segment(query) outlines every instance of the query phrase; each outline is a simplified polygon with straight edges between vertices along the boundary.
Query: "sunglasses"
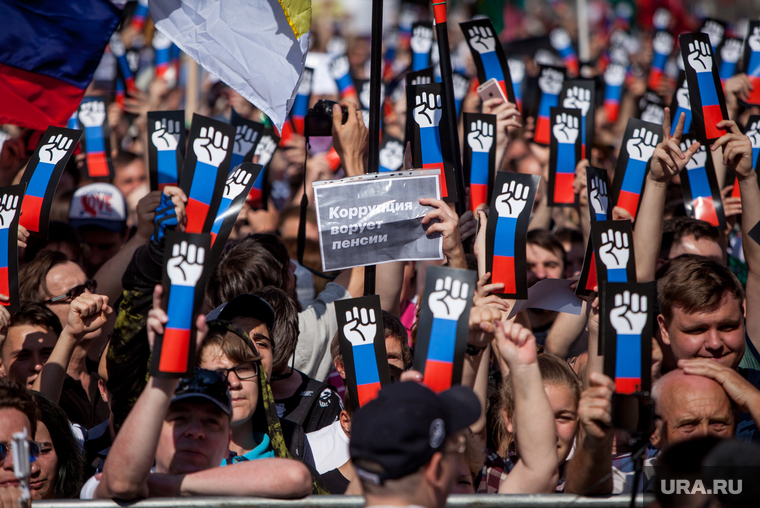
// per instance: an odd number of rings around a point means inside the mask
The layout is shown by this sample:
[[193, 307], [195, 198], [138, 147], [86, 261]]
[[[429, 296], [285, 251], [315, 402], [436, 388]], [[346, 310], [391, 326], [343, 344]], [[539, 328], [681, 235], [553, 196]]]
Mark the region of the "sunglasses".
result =
[[83, 284], [76, 286], [68, 291], [64, 294], [56, 296], [45, 301], [42, 303], [56, 303], [64, 301], [68, 303], [72, 301], [79, 296], [83, 294], [85, 290], [89, 290], [92, 293], [96, 292], [97, 288], [97, 281], [93, 279], [89, 279]]
[[[28, 440], [29, 446], [29, 462], [32, 463], [36, 461], [40, 454], [40, 449], [38, 443], [32, 440]], [[4, 462], [9, 453], [11, 453], [11, 447], [8, 443], [0, 442], [0, 463]]]
[[222, 368], [214, 369], [215, 372], [227, 379], [229, 378], [229, 373], [234, 372], [239, 379], [242, 380], [252, 379], [258, 375], [258, 365], [254, 362], [246, 362], [231, 368]]

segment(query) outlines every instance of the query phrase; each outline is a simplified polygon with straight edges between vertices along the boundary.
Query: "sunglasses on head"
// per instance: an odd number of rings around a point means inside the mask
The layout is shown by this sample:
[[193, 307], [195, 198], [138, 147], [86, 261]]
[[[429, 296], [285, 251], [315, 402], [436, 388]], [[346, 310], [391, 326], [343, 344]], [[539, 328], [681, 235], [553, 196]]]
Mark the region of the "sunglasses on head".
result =
[[97, 288], [97, 283], [95, 279], [89, 279], [84, 284], [78, 285], [61, 295], [56, 296], [47, 300], [42, 303], [55, 303], [64, 301], [68, 303], [72, 301], [79, 296], [83, 294], [85, 290], [89, 290], [92, 293], [96, 292]]
[[[28, 440], [29, 446], [29, 462], [32, 463], [36, 461], [40, 454], [40, 449], [38, 443], [32, 440]], [[2, 463], [7, 457], [10, 452], [11, 454], [11, 445], [7, 443], [0, 442], [0, 463]]]

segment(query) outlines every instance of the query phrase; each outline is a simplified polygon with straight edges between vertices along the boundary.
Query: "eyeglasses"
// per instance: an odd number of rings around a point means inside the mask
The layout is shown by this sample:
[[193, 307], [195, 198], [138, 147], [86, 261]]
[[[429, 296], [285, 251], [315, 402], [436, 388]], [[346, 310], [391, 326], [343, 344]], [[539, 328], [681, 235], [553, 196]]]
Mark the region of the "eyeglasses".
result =
[[[40, 449], [38, 443], [32, 440], [28, 440], [29, 446], [29, 460], [31, 464], [36, 461], [40, 454]], [[8, 443], [0, 442], [0, 463], [4, 462], [6, 458], [11, 451], [11, 447]]]
[[258, 365], [254, 362], [246, 362], [231, 368], [226, 369], [224, 368], [215, 369], [214, 371], [226, 379], [228, 379], [230, 372], [234, 372], [239, 379], [244, 380], [250, 379], [256, 377], [258, 374]]
[[97, 281], [94, 279], [89, 279], [84, 284], [78, 285], [68, 291], [64, 294], [56, 296], [43, 302], [44, 303], [55, 303], [64, 301], [66, 302], [70, 302], [88, 290], [92, 293], [97, 292]]

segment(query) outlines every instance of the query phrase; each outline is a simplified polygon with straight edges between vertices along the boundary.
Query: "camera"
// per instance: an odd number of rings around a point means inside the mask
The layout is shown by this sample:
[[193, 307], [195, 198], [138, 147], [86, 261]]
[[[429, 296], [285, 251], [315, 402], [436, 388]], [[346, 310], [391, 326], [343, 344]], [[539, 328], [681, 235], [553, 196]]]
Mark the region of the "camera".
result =
[[[333, 106], [339, 105], [337, 102], [329, 100], [319, 100], [308, 112], [305, 118], [305, 136], [332, 136], [333, 112], [332, 114]], [[340, 106], [342, 111], [342, 124], [346, 123], [348, 119], [348, 108], [344, 106]]]

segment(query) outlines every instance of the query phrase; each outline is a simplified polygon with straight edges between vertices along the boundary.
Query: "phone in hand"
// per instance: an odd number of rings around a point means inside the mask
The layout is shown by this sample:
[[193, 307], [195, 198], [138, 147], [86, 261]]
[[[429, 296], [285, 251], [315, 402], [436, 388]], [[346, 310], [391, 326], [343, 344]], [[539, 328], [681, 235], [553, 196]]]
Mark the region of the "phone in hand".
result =
[[487, 81], [479, 86], [477, 90], [478, 96], [484, 101], [495, 98], [501, 98], [504, 102], [508, 102], [507, 98], [504, 93], [499, 83], [495, 78], [492, 78]]

